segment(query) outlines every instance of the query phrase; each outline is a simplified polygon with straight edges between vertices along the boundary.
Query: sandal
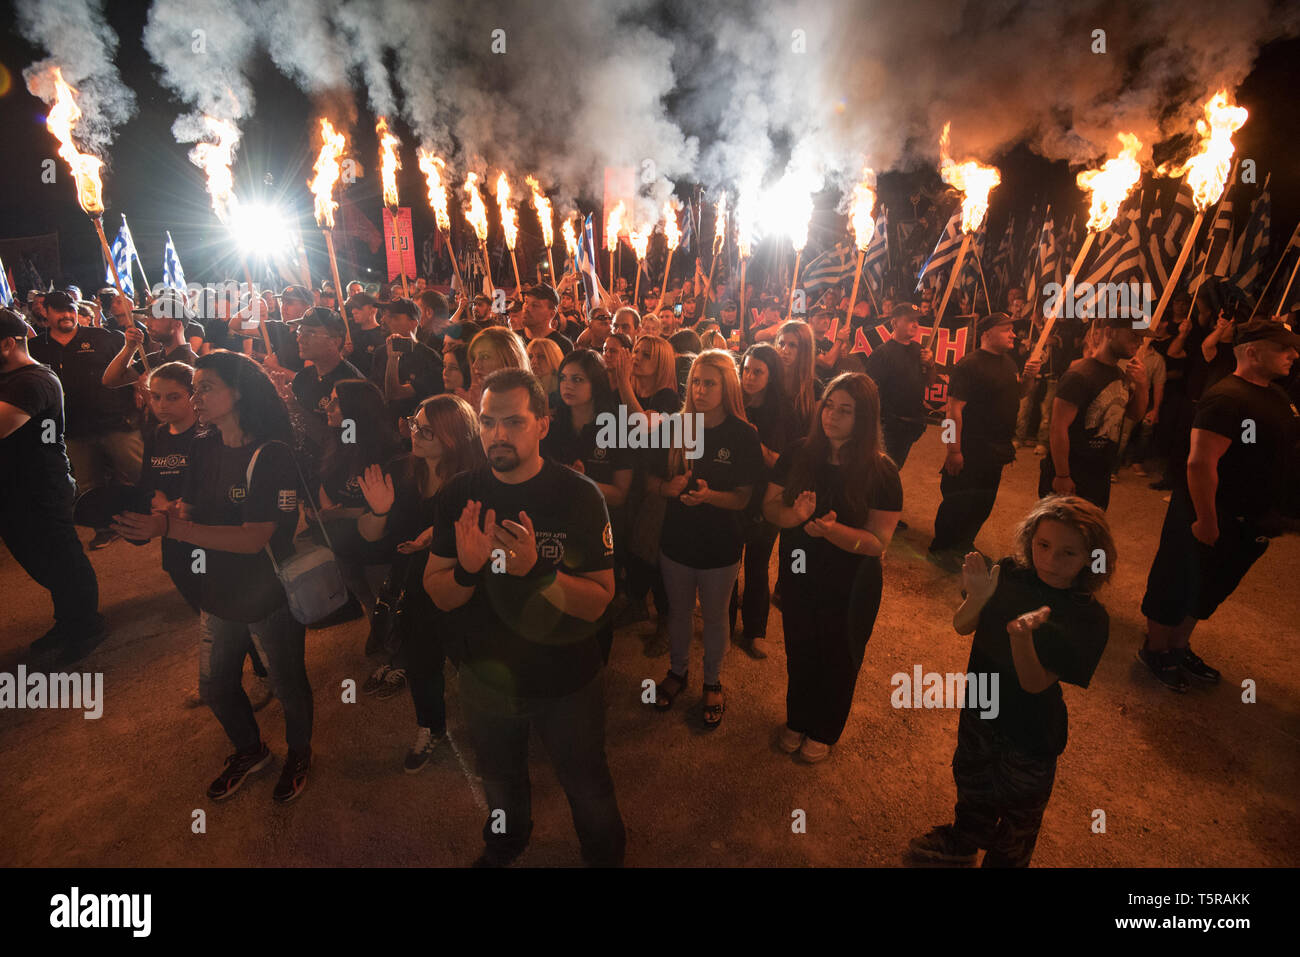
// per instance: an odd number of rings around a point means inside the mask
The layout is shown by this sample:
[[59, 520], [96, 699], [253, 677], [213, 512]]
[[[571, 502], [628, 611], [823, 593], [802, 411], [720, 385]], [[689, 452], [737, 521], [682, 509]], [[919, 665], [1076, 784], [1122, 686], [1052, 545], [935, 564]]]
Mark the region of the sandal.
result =
[[712, 693], [724, 696], [721, 703], [712, 705], [705, 703], [702, 706], [703, 719], [706, 730], [716, 729], [721, 723], [725, 708], [725, 697], [721, 683], [715, 684], [704, 684], [703, 689], [706, 696], [705, 700], [707, 703], [707, 694]]
[[666, 711], [670, 709], [675, 698], [686, 686], [686, 676], [680, 676], [669, 670], [665, 678], [656, 688], [655, 708], [660, 711]]

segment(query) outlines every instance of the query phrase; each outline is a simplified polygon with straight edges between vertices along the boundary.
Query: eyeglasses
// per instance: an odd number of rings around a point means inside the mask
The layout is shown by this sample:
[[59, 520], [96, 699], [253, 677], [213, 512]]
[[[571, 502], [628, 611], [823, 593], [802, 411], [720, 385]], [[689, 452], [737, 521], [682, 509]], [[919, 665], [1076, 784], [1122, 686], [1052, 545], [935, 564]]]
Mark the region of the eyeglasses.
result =
[[417, 435], [425, 441], [434, 441], [437, 437], [436, 433], [431, 429], [417, 425], [417, 420], [415, 416], [411, 416], [402, 418], [402, 423], [409, 433], [413, 436]]

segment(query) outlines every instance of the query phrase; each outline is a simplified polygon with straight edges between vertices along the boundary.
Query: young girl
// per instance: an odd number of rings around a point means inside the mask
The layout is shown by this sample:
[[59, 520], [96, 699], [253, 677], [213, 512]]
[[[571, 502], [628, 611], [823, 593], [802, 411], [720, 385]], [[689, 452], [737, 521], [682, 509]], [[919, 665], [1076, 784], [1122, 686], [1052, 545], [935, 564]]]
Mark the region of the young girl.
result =
[[878, 393], [872, 380], [863, 373], [844, 373], [830, 382], [809, 436], [795, 444], [775, 465], [763, 507], [767, 519], [782, 529], [779, 559], [788, 677], [787, 722], [778, 735], [778, 747], [812, 764], [825, 759], [842, 733], [850, 713], [856, 681], [880, 606], [882, 590], [882, 557], [894, 533], [903, 497], [897, 469], [881, 448]]
[[405, 758], [404, 767], [409, 774], [421, 771], [446, 733], [446, 714], [444, 696], [444, 637], [450, 616], [437, 610], [423, 588], [423, 577], [432, 531], [434, 497], [450, 477], [483, 463], [476, 413], [462, 398], [443, 394], [425, 399], [414, 415], [403, 422], [411, 438], [412, 454], [396, 462], [387, 472], [376, 465], [368, 466], [360, 481], [368, 509], [356, 522], [361, 537], [384, 548], [391, 556], [394, 580], [402, 583], [402, 595], [397, 618], [401, 651], [417, 719], [416, 742]]
[[986, 717], [968, 705], [962, 710], [952, 768], [957, 792], [954, 824], [937, 827], [910, 843], [912, 852], [923, 859], [972, 864], [980, 847], [986, 850], [982, 866], [1028, 866], [1052, 789], [1057, 759], [1067, 742], [1067, 712], [1060, 685], [1062, 681], [1087, 688], [1108, 641], [1109, 615], [1093, 594], [1113, 575], [1117, 553], [1103, 511], [1078, 496], [1050, 496], [1041, 499], [1015, 530], [1016, 556], [999, 561], [990, 571], [976, 551], [967, 555], [963, 572], [965, 599], [952, 620], [958, 634], [975, 634], [967, 671], [990, 682], [997, 705], [996, 716]]
[[807, 323], [797, 320], [790, 320], [781, 325], [776, 341], [776, 348], [783, 363], [785, 392], [793, 407], [796, 417], [796, 432], [802, 436], [812, 423], [815, 405], [820, 395], [815, 373], [815, 346], [811, 328]]
[[704, 660], [704, 728], [711, 730], [721, 724], [726, 704], [719, 673], [728, 638], [728, 603], [738, 572], [744, 539], [743, 512], [764, 472], [759, 435], [745, 417], [741, 386], [732, 355], [714, 349], [698, 355], [691, 368], [684, 414], [693, 430], [701, 422], [704, 430], [694, 435], [698, 457], [687, 459], [680, 444], [669, 450], [665, 476], [649, 475], [646, 489], [668, 500], [660, 544], [660, 566], [669, 598], [670, 671], [657, 688], [656, 707], [665, 712], [686, 683], [697, 591], [703, 620]]

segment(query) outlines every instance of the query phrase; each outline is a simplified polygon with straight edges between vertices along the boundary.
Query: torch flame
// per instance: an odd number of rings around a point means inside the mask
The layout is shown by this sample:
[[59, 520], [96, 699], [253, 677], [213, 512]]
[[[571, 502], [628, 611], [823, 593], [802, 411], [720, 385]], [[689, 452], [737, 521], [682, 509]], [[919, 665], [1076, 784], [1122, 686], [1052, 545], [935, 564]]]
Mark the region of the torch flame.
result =
[[678, 225], [676, 212], [671, 201], [666, 201], [664, 207], [664, 232], [669, 250], [674, 250], [678, 247], [681, 237], [681, 231]]
[[429, 204], [434, 211], [438, 229], [445, 233], [449, 231], [450, 225], [447, 191], [441, 175], [445, 169], [445, 162], [430, 151], [420, 148], [417, 152], [419, 168], [426, 176]]
[[737, 242], [739, 257], [747, 260], [751, 254], [751, 245], [754, 240], [756, 213], [754, 207], [754, 196], [748, 191], [741, 191], [738, 196], [737, 205]]
[[57, 93], [56, 101], [47, 118], [47, 128], [60, 142], [59, 155], [69, 164], [77, 186], [79, 204], [87, 214], [94, 216], [101, 215], [104, 211], [100, 173], [103, 161], [92, 155], [81, 153], [76, 149], [72, 139], [72, 129], [82, 114], [74, 99], [76, 91], [65, 82], [58, 67], [53, 67], [53, 78]]
[[396, 150], [399, 143], [397, 137], [390, 132], [386, 118], [381, 116], [377, 120], [376, 129], [379, 140], [384, 204], [391, 208], [396, 208], [399, 202], [395, 174], [400, 165]]
[[873, 187], [876, 181], [875, 173], [867, 167], [862, 180], [854, 187], [850, 216], [850, 223], [854, 233], [857, 248], [863, 252], [867, 249], [874, 235], [875, 225], [873, 215], [876, 193]]
[[625, 212], [624, 202], [620, 200], [610, 213], [607, 220], [604, 239], [607, 251], [613, 253], [617, 248], [619, 235], [623, 228], [623, 219]]
[[716, 205], [715, 212], [714, 241], [714, 254], [721, 250], [726, 235], [727, 223], [726, 193], [722, 193]]
[[1120, 154], [1107, 160], [1100, 169], [1081, 171], [1076, 178], [1079, 188], [1091, 193], [1090, 213], [1087, 227], [1089, 231], [1099, 232], [1110, 227], [1117, 215], [1121, 205], [1141, 177], [1141, 168], [1136, 158], [1143, 145], [1135, 134], [1121, 132], [1117, 134], [1122, 144]]
[[496, 197], [500, 210], [502, 226], [507, 246], [510, 250], [515, 250], [518, 233], [518, 219], [516, 211], [510, 206], [510, 199], [511, 191], [507, 177], [503, 170], [499, 176], [496, 186]]
[[644, 261], [647, 252], [651, 229], [642, 230], [636, 229], [632, 229], [629, 234], [629, 242], [635, 253], [638, 261]]
[[345, 148], [345, 136], [340, 132], [336, 132], [329, 120], [322, 117], [320, 124], [323, 144], [314, 167], [316, 175], [308, 184], [311, 191], [315, 196], [315, 216], [319, 227], [332, 229], [334, 225], [334, 212], [338, 205], [333, 199], [333, 190], [340, 174], [339, 159]]
[[1219, 200], [1231, 170], [1231, 160], [1235, 150], [1230, 136], [1248, 120], [1247, 109], [1229, 104], [1227, 90], [1220, 90], [1204, 106], [1205, 117], [1197, 121], [1196, 128], [1202, 139], [1199, 152], [1177, 167], [1171, 169], [1166, 163], [1157, 170], [1160, 175], [1180, 176], [1186, 174], [1188, 184], [1192, 189], [1196, 210], [1202, 212]]
[[566, 220], [561, 223], [561, 230], [567, 253], [570, 258], [576, 263], [578, 248], [576, 233], [575, 221]]
[[477, 185], [477, 174], [469, 172], [463, 187], [469, 197], [469, 208], [465, 213], [466, 218], [475, 231], [480, 242], [486, 241], [488, 234], [488, 225], [486, 209]]
[[544, 246], [549, 247], [553, 246], [554, 236], [551, 202], [542, 191], [538, 180], [532, 176], [526, 176], [526, 185], [530, 188], [532, 196], [532, 204], [537, 212], [543, 234]]
[[1000, 173], [996, 168], [982, 165], [974, 161], [967, 161], [960, 164], [955, 163], [949, 154], [949, 139], [950, 123], [945, 123], [940, 139], [941, 161], [941, 175], [944, 181], [963, 193], [962, 210], [962, 228], [964, 233], [975, 233], [983, 222], [988, 210], [988, 197], [991, 190], [1001, 182]]
[[239, 138], [238, 128], [230, 122], [205, 115], [203, 120], [208, 129], [208, 134], [217, 137], [217, 143], [197, 142], [188, 155], [191, 162], [203, 169], [207, 177], [207, 189], [212, 199], [213, 208], [222, 223], [228, 222], [228, 208], [235, 200], [233, 193], [233, 177], [231, 171], [234, 150]]

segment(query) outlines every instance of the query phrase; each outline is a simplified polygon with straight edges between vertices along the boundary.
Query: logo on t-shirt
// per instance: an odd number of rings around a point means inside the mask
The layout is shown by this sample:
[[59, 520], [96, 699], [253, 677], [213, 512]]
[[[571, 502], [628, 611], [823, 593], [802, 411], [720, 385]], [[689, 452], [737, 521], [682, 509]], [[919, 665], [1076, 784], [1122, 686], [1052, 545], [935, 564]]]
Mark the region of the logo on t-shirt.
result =
[[84, 352], [93, 352], [93, 345], [88, 341], [81, 341], [79, 344], [79, 351]]
[[604, 460], [607, 456], [607, 451], [605, 448], [597, 446], [593, 452], [593, 459]]
[[613, 548], [613, 537], [611, 524], [607, 522], [604, 527], [602, 535], [602, 539], [604, 546], [607, 551], [611, 551]]
[[1084, 426], [1089, 431], [1091, 444], [1095, 447], [1118, 443], [1121, 437], [1126, 408], [1129, 398], [1128, 388], [1122, 379], [1116, 379], [1099, 392], [1085, 413]]
[[160, 471], [166, 469], [172, 470], [185, 468], [187, 464], [187, 457], [185, 453], [172, 453], [161, 456], [151, 456], [151, 463], [153, 468]]
[[728, 463], [731, 455], [730, 449], [726, 447], [718, 448], [717, 454], [715, 459], [715, 463]]
[[277, 502], [277, 506], [281, 511], [291, 512], [297, 510], [297, 493], [296, 489], [283, 489], [278, 491]]
[[246, 488], [241, 485], [233, 485], [228, 488], [227, 497], [232, 504], [240, 504], [244, 501], [246, 494]]

